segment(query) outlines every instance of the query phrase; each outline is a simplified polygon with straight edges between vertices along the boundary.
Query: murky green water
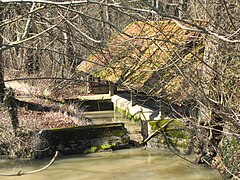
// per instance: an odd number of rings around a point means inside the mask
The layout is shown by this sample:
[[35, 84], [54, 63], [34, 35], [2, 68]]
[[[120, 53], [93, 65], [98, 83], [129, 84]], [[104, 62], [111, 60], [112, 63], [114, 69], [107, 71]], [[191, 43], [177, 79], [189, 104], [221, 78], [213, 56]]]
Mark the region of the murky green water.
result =
[[[11, 180], [15, 179], [24, 180], [39, 180], [54, 179], [74, 180], [91, 179], [104, 180], [108, 179], [141, 180], [150, 180], [161, 179], [176, 180], [174, 179], [183, 180], [207, 180], [205, 179], [214, 180], [221, 179], [217, 172], [206, 168], [197, 166], [183, 160], [167, 151], [156, 149], [149, 149], [145, 150], [141, 148], [135, 149], [120, 150], [112, 152], [106, 152], [75, 156], [63, 157], [58, 158], [53, 165], [46, 170], [36, 174], [29, 175], [18, 177], [0, 177], [2, 180]], [[36, 162], [23, 165], [19, 164], [15, 166], [9, 162], [2, 160], [0, 162], [0, 172], [17, 172], [20, 170], [24, 172], [39, 168], [47, 164], [47, 161]]]
[[119, 122], [123, 122], [125, 126], [130, 134], [129, 135], [131, 139], [137, 141], [141, 141], [142, 139], [141, 132], [141, 128], [140, 124], [136, 124], [134, 121], [130, 121], [130, 120], [123, 117], [119, 114], [114, 112], [114, 111], [99, 111], [97, 112], [85, 112], [84, 115], [89, 118], [92, 119], [92, 122], [97, 124], [100, 123], [108, 123]]
[[[192, 164], [178, 157], [167, 150], [137, 148], [139, 149], [132, 149], [120, 150], [112, 152], [106, 152], [83, 155], [63, 157], [59, 157], [51, 167], [39, 173], [35, 174], [17, 177], [0, 177], [1, 180], [49, 180], [56, 180], [60, 179], [67, 180], [83, 180], [87, 179], [106, 180], [136, 180], [153, 180], [157, 179], [178, 180], [204, 180], [208, 179], [213, 180], [222, 179], [220, 175], [216, 171]], [[0, 173], [11, 173], [20, 171], [24, 172], [31, 171], [42, 167], [46, 165], [49, 161], [21, 162], [23, 161], [17, 162], [9, 161], [2, 158], [0, 161]], [[96, 121], [117, 122], [128, 121], [120, 116], [108, 111], [109, 112], [93, 113], [89, 113], [88, 116], [92, 116]], [[138, 131], [135, 126], [131, 131]], [[188, 159], [194, 159], [190, 156], [187, 156]]]

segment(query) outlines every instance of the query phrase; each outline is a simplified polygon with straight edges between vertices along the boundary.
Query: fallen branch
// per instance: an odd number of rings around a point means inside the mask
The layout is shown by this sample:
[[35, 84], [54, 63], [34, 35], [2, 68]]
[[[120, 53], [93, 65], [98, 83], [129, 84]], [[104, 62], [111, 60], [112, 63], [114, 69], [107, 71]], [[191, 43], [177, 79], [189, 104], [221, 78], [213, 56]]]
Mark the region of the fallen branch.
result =
[[51, 166], [57, 157], [59, 153], [57, 150], [54, 156], [48, 164], [42, 168], [35, 170], [27, 172], [21, 172], [21, 170], [18, 171], [20, 172], [8, 174], [2, 173], [0, 173], [0, 176], [19, 176], [32, 174], [40, 172], [47, 169], [47, 168]]

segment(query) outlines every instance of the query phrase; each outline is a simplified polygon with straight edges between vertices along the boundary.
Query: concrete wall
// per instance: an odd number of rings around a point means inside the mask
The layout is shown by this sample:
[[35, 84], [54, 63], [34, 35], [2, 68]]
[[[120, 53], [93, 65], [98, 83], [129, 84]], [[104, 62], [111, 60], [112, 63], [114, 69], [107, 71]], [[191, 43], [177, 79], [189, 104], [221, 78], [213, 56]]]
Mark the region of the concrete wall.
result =
[[114, 105], [114, 109], [129, 118], [137, 121], [141, 122], [142, 128], [142, 134], [145, 139], [150, 136], [156, 131], [167, 123], [167, 126], [163, 128], [159, 131], [157, 135], [150, 139], [147, 143], [148, 147], [152, 147], [167, 148], [170, 146], [172, 147], [174, 151], [177, 151], [183, 154], [187, 154], [191, 153], [192, 145], [192, 135], [190, 131], [184, 124], [184, 119], [173, 119], [167, 118], [163, 119], [160, 111], [153, 110], [149, 108], [138, 105], [133, 106], [130, 100], [126, 98], [116, 95], [112, 96], [112, 101]]
[[122, 113], [128, 117], [135, 120], [160, 120], [161, 118], [161, 112], [157, 110], [155, 110], [145, 107], [141, 106], [137, 104], [133, 106], [131, 100], [129, 100], [120, 96], [116, 95], [113, 95], [112, 97], [112, 101], [114, 105], [114, 109], [119, 112]]
[[109, 85], [107, 84], [105, 85], [93, 85], [91, 89], [91, 93], [94, 94], [108, 94], [109, 92]]
[[[157, 131], [159, 132], [156, 136], [152, 136], [154, 137], [147, 143], [148, 147], [169, 148], [169, 147], [174, 151], [178, 153], [185, 154], [190, 154], [192, 151], [193, 145], [192, 141], [193, 133], [183, 124], [183, 120], [181, 119], [164, 119], [162, 120], [148, 121], [148, 134], [150, 135]], [[161, 130], [158, 129], [161, 128]], [[163, 128], [160, 127], [165, 127]]]
[[41, 158], [50, 156], [54, 155], [57, 150], [63, 155], [68, 155], [84, 153], [88, 153], [100, 151], [107, 149], [111, 149], [113, 150], [118, 149], [125, 148], [129, 147], [129, 137], [127, 134], [127, 129], [125, 128], [123, 123], [112, 123], [108, 124], [101, 124], [95, 125], [83, 126], [68, 128], [64, 128], [44, 130], [39, 134], [39, 142], [38, 149], [45, 149], [45, 151], [35, 151], [35, 158]]

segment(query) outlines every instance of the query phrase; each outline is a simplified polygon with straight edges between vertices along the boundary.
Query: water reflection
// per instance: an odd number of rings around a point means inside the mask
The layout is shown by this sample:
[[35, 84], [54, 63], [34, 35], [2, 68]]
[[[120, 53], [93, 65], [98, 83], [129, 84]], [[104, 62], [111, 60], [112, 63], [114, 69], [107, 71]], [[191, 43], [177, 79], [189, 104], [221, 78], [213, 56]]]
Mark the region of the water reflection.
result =
[[[153, 180], [157, 179], [178, 180], [217, 180], [222, 178], [216, 171], [194, 165], [178, 157], [167, 150], [151, 149], [144, 150], [142, 147], [138, 149], [132, 149], [120, 150], [112, 152], [106, 152], [83, 155], [62, 157], [58, 158], [52, 166], [48, 169], [39, 173], [35, 174], [18, 177], [0, 177], [3, 180], [63, 180], [83, 180], [87, 179], [106, 180]], [[132, 122], [111, 111], [105, 111], [101, 112], [91, 112], [85, 113], [86, 116], [93, 119], [94, 123], [113, 122], [124, 122], [127, 128], [132, 134], [132, 138], [139, 139], [140, 126], [135, 124]], [[33, 162], [27, 161], [28, 162], [20, 161], [11, 161], [3, 159], [0, 159], [0, 172], [7, 173], [18, 172], [20, 169], [23, 172], [31, 171], [45, 166], [50, 161], [37, 161]], [[189, 160], [193, 158], [188, 155]], [[136, 133], [134, 137], [134, 133]]]
[[[215, 171], [202, 167], [197, 166], [181, 159], [170, 152], [157, 149], [149, 149], [145, 150], [140, 148], [138, 149], [130, 149], [111, 152], [96, 153], [84, 155], [61, 157], [48, 169], [37, 174], [17, 177], [20, 180], [32, 180], [61, 179], [68, 180], [95, 179], [103, 180], [110, 179], [146, 180], [165, 179], [172, 180], [176, 179], [180, 180], [184, 180], [188, 179], [193, 180], [204, 180], [209, 179], [214, 180], [221, 179], [220, 175]], [[9, 161], [0, 160], [1, 168], [1, 172], [17, 172], [21, 169], [23, 173], [44, 166], [48, 162], [33, 162], [24, 165], [18, 164], [11, 168], [7, 165]], [[15, 177], [1, 177], [1, 180], [8, 180], [17, 179]], [[191, 159], [191, 156], [187, 157]], [[6, 167], [3, 167], [4, 163]]]

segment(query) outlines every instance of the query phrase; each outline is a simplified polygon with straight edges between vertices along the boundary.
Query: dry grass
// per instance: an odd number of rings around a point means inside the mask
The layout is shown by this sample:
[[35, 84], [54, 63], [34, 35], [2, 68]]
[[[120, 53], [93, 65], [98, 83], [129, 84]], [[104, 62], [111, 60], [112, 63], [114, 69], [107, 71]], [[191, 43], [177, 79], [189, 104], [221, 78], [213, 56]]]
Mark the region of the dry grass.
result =
[[[0, 107], [0, 154], [4, 154], [11, 158], [31, 158], [35, 149], [38, 145], [38, 138], [37, 134], [41, 129], [59, 128], [79, 126], [91, 124], [82, 117], [82, 111], [79, 107], [74, 104], [60, 104], [56, 101], [56, 102], [51, 101], [48, 99], [49, 97], [57, 100], [62, 100], [65, 96], [72, 95], [72, 93], [76, 93], [78, 91], [71, 89], [70, 85], [68, 90], [66, 84], [61, 86], [66, 86], [61, 90], [60, 86], [55, 88], [55, 90], [51, 89], [52, 84], [35, 82], [39, 86], [34, 86], [34, 83], [21, 81], [14, 81], [6, 83], [6, 87], [11, 87], [14, 91], [17, 99], [27, 102], [35, 103], [45, 107], [49, 107], [54, 110], [48, 112], [40, 110], [30, 110], [26, 108], [22, 107], [18, 107], [18, 111], [19, 127], [15, 133], [13, 130], [6, 107]], [[46, 97], [45, 99], [38, 97]]]
[[28, 110], [24, 108], [19, 108], [18, 110], [19, 124], [19, 128], [15, 134], [12, 128], [11, 123], [7, 111], [3, 109], [0, 112], [1, 121], [0, 122], [0, 153], [6, 155], [10, 158], [21, 158], [19, 157], [29, 158], [31, 157], [37, 145], [37, 134], [41, 129], [58, 128], [69, 127], [86, 125], [91, 123], [83, 119], [77, 118], [79, 117], [70, 116], [65, 113], [59, 112], [46, 112], [34, 111]]

